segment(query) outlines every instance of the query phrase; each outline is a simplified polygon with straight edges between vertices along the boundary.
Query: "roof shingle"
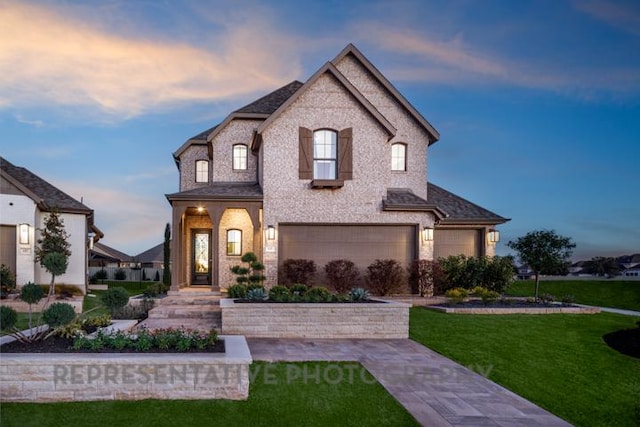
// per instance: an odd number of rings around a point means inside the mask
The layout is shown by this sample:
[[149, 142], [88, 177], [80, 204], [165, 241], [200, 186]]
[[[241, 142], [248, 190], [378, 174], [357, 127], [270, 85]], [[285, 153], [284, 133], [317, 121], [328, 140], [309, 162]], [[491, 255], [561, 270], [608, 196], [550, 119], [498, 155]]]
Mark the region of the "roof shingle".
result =
[[509, 221], [509, 219], [505, 218], [475, 204], [440, 187], [431, 183], [427, 183], [427, 202], [437, 206], [448, 215], [441, 221], [444, 223], [453, 223], [462, 221], [467, 222], [484, 222], [497, 224]]
[[205, 200], [228, 199], [249, 199], [262, 200], [263, 194], [261, 187], [258, 183], [214, 183], [201, 187], [181, 192], [166, 195], [168, 200], [189, 200], [195, 198]]

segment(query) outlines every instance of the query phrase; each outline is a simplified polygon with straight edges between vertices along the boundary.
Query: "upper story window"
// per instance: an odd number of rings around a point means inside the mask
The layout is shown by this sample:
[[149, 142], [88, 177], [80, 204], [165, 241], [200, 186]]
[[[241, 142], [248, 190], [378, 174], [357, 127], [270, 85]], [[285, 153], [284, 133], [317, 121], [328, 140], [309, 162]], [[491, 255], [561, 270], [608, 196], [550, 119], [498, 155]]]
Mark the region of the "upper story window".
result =
[[337, 178], [337, 132], [330, 130], [319, 130], [314, 132], [313, 137], [313, 179], [334, 180]]
[[406, 171], [406, 144], [402, 143], [394, 143], [391, 148], [391, 171]]
[[248, 150], [246, 145], [242, 144], [237, 144], [233, 146], [233, 170], [247, 170], [248, 166]]
[[227, 231], [227, 255], [237, 256], [241, 255], [242, 249], [242, 231], [235, 229], [231, 229]]
[[196, 163], [196, 172], [195, 181], [199, 183], [205, 183], [209, 181], [209, 162], [206, 160], [197, 160]]

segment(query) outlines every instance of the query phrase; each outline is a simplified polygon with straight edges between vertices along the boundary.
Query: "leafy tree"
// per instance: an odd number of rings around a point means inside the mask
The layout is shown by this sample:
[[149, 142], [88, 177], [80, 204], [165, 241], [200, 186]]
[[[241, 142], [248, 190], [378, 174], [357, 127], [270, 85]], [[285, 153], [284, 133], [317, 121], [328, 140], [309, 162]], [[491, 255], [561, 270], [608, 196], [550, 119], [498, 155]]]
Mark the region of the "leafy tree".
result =
[[32, 305], [37, 303], [44, 297], [44, 293], [43, 289], [39, 286], [35, 284], [30, 282], [25, 285], [21, 288], [20, 299], [27, 303], [29, 307], [29, 319], [28, 324], [30, 330], [32, 327]]
[[54, 294], [55, 290], [55, 277], [63, 274], [66, 272], [68, 265], [68, 257], [62, 253], [56, 252], [52, 252], [46, 254], [43, 259], [42, 264], [44, 267], [52, 276], [48, 294], [48, 297], [50, 297]]
[[44, 228], [40, 230], [41, 236], [35, 249], [35, 260], [50, 273], [52, 274], [52, 278], [48, 295], [52, 296], [54, 292], [55, 277], [65, 273], [68, 265], [68, 259], [71, 255], [70, 244], [68, 241], [69, 236], [64, 227], [64, 220], [59, 216], [58, 212], [54, 210], [47, 217], [44, 222]]
[[592, 260], [588, 261], [586, 267], [590, 274], [601, 276], [613, 277], [619, 273], [619, 266], [614, 257], [599, 257], [601, 256], [592, 258]]
[[536, 230], [530, 232], [514, 241], [508, 241], [507, 246], [516, 251], [521, 262], [528, 265], [534, 273], [535, 277], [535, 298], [538, 299], [539, 289], [539, 274], [556, 274], [562, 271], [567, 271], [571, 254], [576, 245], [572, 241], [570, 237], [566, 237], [556, 234], [554, 230]]
[[171, 224], [167, 223], [165, 228], [164, 239], [164, 244], [163, 248], [164, 252], [164, 258], [163, 283], [169, 288], [171, 285], [170, 259], [170, 250], [171, 230], [170, 225]]

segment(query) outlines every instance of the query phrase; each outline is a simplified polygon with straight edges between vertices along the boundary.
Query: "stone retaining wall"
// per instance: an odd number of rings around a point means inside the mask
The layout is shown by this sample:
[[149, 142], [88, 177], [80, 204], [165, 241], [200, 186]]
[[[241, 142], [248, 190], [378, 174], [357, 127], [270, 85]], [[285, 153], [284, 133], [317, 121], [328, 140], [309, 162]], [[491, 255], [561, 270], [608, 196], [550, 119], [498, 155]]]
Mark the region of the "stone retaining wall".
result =
[[595, 314], [601, 311], [598, 307], [520, 307], [498, 308], [483, 307], [471, 308], [465, 308], [430, 306], [425, 306], [425, 308], [446, 313], [469, 314], [490, 314], [494, 315], [505, 314], [556, 314], [560, 313], [567, 314]]
[[110, 353], [100, 354], [78, 353], [41, 353], [17, 354], [3, 353], [0, 359], [0, 400], [4, 402], [43, 402], [159, 399], [219, 399], [246, 400], [249, 392], [249, 366], [252, 360], [245, 338], [236, 336], [221, 336], [225, 341], [226, 353]]
[[405, 303], [380, 301], [376, 303], [236, 303], [231, 299], [222, 299], [220, 303], [222, 311], [222, 333], [227, 334], [235, 334], [254, 337], [295, 338], [330, 338], [407, 339], [409, 330], [409, 311], [410, 305]]

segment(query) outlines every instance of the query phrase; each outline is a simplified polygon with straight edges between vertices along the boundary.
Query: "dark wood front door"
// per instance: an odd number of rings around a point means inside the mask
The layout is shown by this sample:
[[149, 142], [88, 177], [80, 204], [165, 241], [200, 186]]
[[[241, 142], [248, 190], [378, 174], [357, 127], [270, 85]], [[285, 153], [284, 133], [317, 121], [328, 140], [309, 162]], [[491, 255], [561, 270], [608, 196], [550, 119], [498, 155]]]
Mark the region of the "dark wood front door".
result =
[[210, 285], [211, 281], [212, 273], [211, 269], [212, 265], [212, 259], [211, 252], [212, 248], [211, 239], [211, 229], [197, 229], [192, 231], [192, 246], [193, 250], [192, 267], [192, 285]]

